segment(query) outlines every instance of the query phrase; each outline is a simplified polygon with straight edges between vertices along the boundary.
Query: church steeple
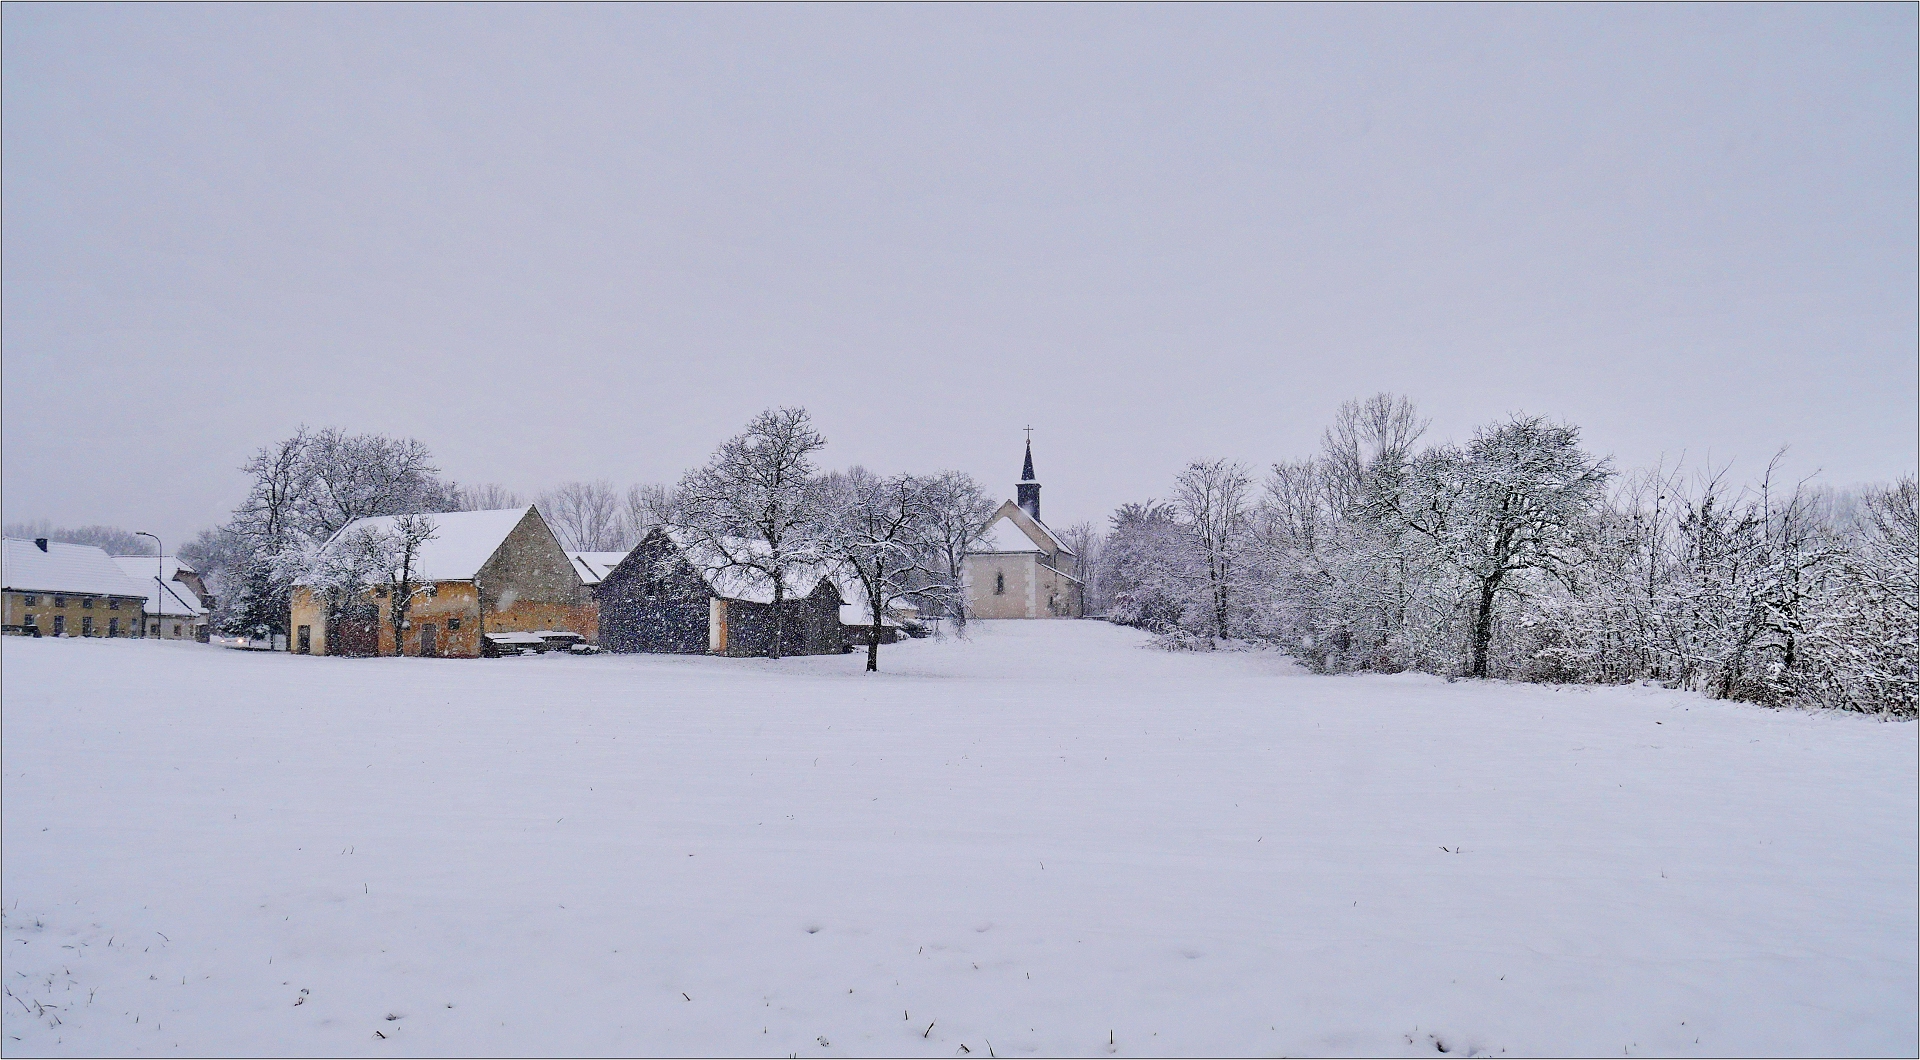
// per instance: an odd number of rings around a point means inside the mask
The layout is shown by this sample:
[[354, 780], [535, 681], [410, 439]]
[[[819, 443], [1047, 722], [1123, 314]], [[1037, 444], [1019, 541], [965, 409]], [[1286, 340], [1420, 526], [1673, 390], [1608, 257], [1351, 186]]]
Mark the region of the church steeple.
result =
[[1031, 446], [1031, 428], [1029, 428], [1023, 469], [1021, 479], [1017, 485], [1017, 503], [1033, 520], [1040, 521], [1040, 485], [1035, 476]]

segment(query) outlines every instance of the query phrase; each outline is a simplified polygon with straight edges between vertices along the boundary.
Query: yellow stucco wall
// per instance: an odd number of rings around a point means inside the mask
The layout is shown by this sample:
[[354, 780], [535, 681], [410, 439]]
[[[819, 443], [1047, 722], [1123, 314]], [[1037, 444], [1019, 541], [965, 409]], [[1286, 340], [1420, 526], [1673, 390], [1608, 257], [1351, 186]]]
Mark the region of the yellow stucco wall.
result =
[[[27, 625], [27, 615], [32, 615], [43, 636], [54, 636], [55, 616], [64, 617], [64, 634], [71, 636], [138, 636], [144, 615], [142, 599], [82, 594], [21, 593], [8, 591], [0, 595], [0, 621], [7, 625]], [[91, 634], [84, 633], [89, 618], [93, 620]], [[192, 637], [190, 625], [186, 637]], [[29, 596], [35, 601], [27, 604]]]

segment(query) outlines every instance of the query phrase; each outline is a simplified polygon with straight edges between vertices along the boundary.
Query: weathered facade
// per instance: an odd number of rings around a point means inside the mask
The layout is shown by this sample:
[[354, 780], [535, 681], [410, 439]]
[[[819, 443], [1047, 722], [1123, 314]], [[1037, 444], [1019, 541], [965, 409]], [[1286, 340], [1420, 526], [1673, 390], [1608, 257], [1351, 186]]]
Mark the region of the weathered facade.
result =
[[[760, 657], [771, 653], [775, 632], [775, 612], [768, 587], [757, 587], [752, 580], [703, 559], [701, 551], [658, 526], [597, 584], [602, 651], [633, 653], [702, 653]], [[847, 651], [847, 639], [840, 620], [843, 599], [831, 576], [816, 570], [789, 583], [782, 608], [781, 651], [783, 655], [830, 654]]]
[[1078, 618], [1084, 615], [1084, 584], [1070, 573], [1077, 563], [1074, 553], [1040, 519], [1040, 484], [1034, 476], [1031, 445], [1029, 441], [1016, 501], [1007, 501], [990, 517], [983, 545], [966, 556], [967, 614], [973, 618], [996, 619]]
[[42, 636], [123, 637], [138, 636], [143, 625], [145, 596], [143, 585], [127, 576], [104, 551], [96, 547], [38, 539], [7, 539], [0, 543], [0, 622], [8, 632]]
[[[325, 606], [307, 587], [295, 587], [290, 650], [310, 654], [480, 657], [482, 635], [494, 632], [568, 631], [592, 641], [598, 637], [598, 609], [590, 591], [582, 585], [573, 564], [535, 506], [522, 509], [435, 514], [436, 538], [421, 546], [419, 578], [433, 586], [431, 594], [416, 596], [407, 611], [407, 623], [397, 644], [391, 620], [391, 602], [384, 586], [373, 587], [330, 626]], [[380, 529], [381, 520], [362, 520], [341, 533], [369, 523]]]

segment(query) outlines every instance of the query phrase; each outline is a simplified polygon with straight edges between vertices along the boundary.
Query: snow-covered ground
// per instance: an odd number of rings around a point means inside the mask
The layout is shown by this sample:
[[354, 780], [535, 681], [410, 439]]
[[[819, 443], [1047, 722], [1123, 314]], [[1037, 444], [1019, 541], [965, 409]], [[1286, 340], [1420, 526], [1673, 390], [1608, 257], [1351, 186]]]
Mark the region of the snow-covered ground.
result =
[[5, 1054], [657, 1054], [965, 1056], [1302, 1053], [1691, 1055], [1916, 1053], [1917, 928], [1916, 725], [1764, 710], [1653, 689], [1558, 689], [1400, 677], [1315, 677], [1265, 654], [1174, 655], [1143, 648], [1141, 635], [1094, 622], [980, 624], [970, 642], [915, 642], [885, 649], [882, 675], [862, 675], [860, 655], [779, 661], [605, 656], [465, 661], [303, 658], [172, 643], [6, 639], [1, 647]]

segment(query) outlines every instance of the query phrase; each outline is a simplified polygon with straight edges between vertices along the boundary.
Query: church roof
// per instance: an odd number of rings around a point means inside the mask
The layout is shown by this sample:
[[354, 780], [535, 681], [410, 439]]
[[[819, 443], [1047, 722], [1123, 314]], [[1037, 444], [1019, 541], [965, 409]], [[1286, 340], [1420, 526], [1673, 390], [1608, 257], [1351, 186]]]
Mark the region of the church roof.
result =
[[1013, 501], [1006, 501], [992, 516], [978, 552], [1056, 552], [1071, 556], [1076, 554], [1052, 530]]

